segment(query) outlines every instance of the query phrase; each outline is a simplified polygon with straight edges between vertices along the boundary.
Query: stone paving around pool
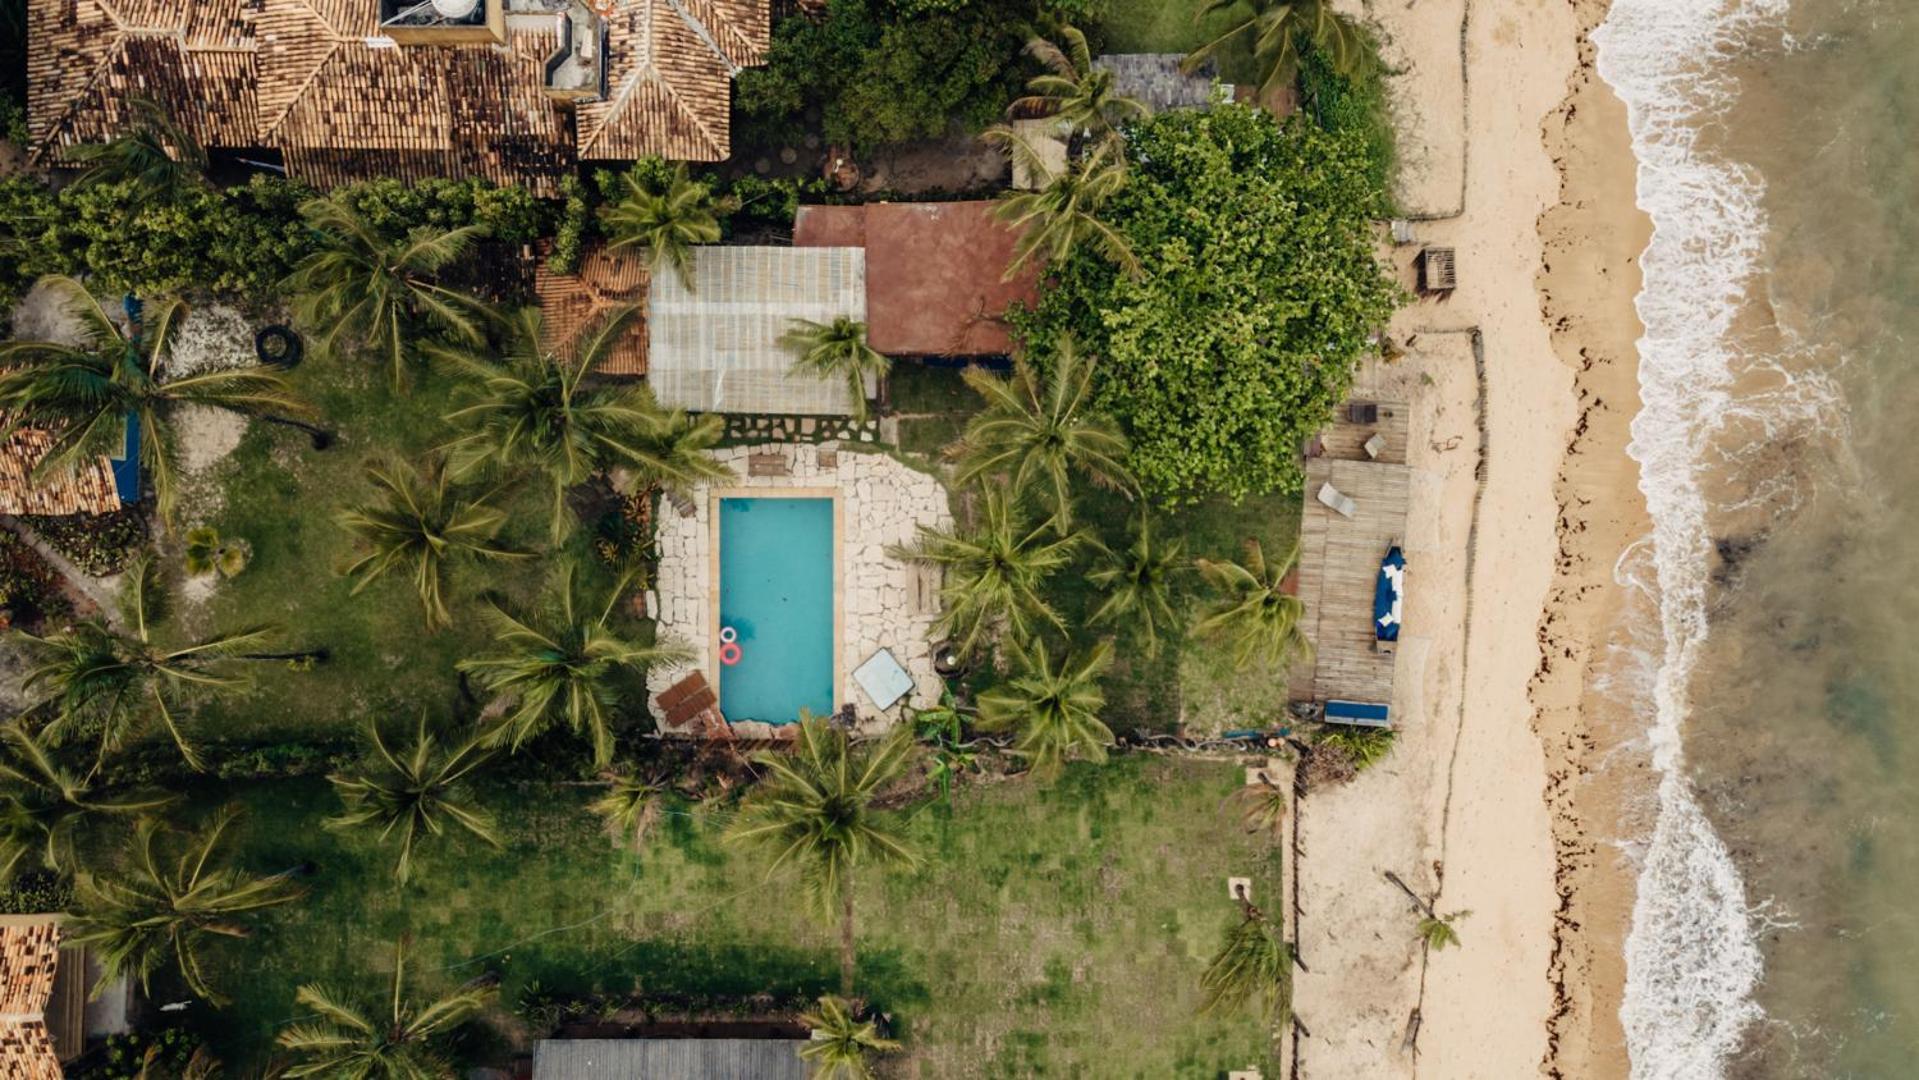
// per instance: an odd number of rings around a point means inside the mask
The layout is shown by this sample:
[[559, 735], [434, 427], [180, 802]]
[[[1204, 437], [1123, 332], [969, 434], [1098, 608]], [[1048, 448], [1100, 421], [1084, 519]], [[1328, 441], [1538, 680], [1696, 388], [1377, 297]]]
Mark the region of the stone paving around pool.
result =
[[[900, 704], [880, 715], [850, 674], [880, 648], [888, 648], [912, 676], [916, 688], [906, 701], [917, 707], [937, 702], [941, 686], [932, 666], [928, 633], [937, 616], [936, 603], [922, 601], [930, 590], [923, 570], [886, 554], [887, 546], [911, 542], [921, 525], [948, 529], [953, 524], [946, 491], [937, 479], [878, 452], [845, 450], [829, 443], [746, 446], [717, 450], [713, 456], [733, 469], [736, 478], [718, 485], [724, 489], [837, 488], [841, 511], [840, 566], [835, 569], [842, 611], [840, 663], [841, 704], [853, 702], [866, 729], [881, 730], [903, 715]], [[701, 486], [691, 497], [692, 513], [684, 515], [669, 502], [662, 502], [657, 531], [660, 555], [655, 613], [661, 638], [670, 638], [693, 650], [692, 662], [657, 667], [648, 673], [649, 701], [656, 717], [664, 715], [656, 696], [695, 669], [717, 686], [720, 670], [711, 657], [711, 575], [713, 508], [708, 486]], [[762, 724], [739, 724], [740, 737], [772, 735]]]

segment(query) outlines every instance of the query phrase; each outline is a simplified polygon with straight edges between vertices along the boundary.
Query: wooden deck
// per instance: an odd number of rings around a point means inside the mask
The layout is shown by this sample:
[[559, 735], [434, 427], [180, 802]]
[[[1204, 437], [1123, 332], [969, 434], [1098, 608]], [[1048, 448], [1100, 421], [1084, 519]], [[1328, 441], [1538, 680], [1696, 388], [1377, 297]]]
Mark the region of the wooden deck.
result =
[[[1349, 423], [1344, 408], [1322, 439], [1323, 455], [1307, 461], [1299, 566], [1299, 594], [1305, 605], [1305, 631], [1316, 647], [1312, 663], [1294, 667], [1291, 689], [1294, 699], [1322, 702], [1333, 699], [1392, 704], [1396, 654], [1376, 649], [1372, 623], [1373, 599], [1381, 559], [1395, 542], [1403, 539], [1410, 489], [1410, 471], [1405, 462], [1409, 410], [1402, 404], [1381, 402], [1376, 425]], [[1326, 482], [1356, 502], [1358, 511], [1349, 520], [1320, 503], [1316, 495]], [[1376, 432], [1386, 441], [1378, 460], [1367, 458], [1362, 444]]]

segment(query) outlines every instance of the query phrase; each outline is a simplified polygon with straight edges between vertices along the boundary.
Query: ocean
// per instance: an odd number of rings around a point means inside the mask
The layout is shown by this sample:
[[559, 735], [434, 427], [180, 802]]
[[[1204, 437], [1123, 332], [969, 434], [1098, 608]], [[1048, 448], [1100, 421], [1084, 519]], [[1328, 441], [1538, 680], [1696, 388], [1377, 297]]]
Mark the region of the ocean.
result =
[[1640, 625], [1623, 628], [1643, 660], [1616, 687], [1644, 719], [1644, 749], [1657, 771], [1649, 834], [1633, 838], [1640, 877], [1627, 947], [1628, 980], [1622, 1014], [1635, 1078], [1906, 1077], [1919, 1075], [1919, 354], [1919, 4], [1911, 0], [1616, 0], [1597, 37], [1599, 73], [1626, 101], [1639, 168], [1638, 198], [1656, 227], [1643, 263], [1640, 411], [1631, 430], [1654, 535], [1620, 562]]

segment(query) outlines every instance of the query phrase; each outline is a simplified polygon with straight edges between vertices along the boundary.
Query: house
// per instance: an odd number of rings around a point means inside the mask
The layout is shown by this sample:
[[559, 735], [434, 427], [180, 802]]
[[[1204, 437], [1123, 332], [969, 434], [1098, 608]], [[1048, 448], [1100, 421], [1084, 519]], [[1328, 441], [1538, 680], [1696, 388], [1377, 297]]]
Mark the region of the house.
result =
[[1012, 304], [1037, 302], [1039, 269], [1031, 263], [1010, 281], [1004, 279], [1018, 235], [995, 220], [990, 200], [935, 203], [880, 203], [857, 206], [805, 206], [799, 209], [794, 231], [794, 247], [859, 248], [865, 252], [865, 303], [869, 345], [890, 356], [1002, 357], [1011, 351], [1012, 339], [1004, 317]]
[[544, 253], [535, 271], [534, 290], [542, 316], [541, 332], [543, 348], [571, 360], [571, 350], [582, 331], [600, 324], [614, 311], [637, 303], [642, 309], [640, 317], [631, 321], [608, 350], [595, 371], [602, 375], [641, 376], [647, 374], [647, 334], [644, 310], [650, 283], [650, 271], [642, 253], [634, 249], [615, 250], [604, 244], [594, 244], [586, 250], [573, 273], [559, 274], [551, 270], [550, 250]]
[[137, 448], [133, 464], [101, 456], [53, 475], [34, 478], [33, 472], [52, 444], [52, 435], [38, 429], [22, 429], [0, 444], [0, 514], [61, 515], [110, 513], [121, 509], [124, 503], [138, 498]]
[[730, 79], [742, 68], [764, 62], [770, 31], [769, 0], [28, 0], [29, 157], [37, 165], [57, 165], [64, 147], [106, 140], [124, 128], [133, 98], [155, 98], [204, 146], [282, 162], [288, 174], [322, 189], [370, 177], [480, 177], [549, 195], [582, 160], [623, 161], [652, 154], [675, 160], [720, 161], [730, 153]]
[[62, 949], [58, 915], [5, 915], [0, 917], [0, 1078], [7, 1080], [60, 1080], [63, 1063], [77, 1057], [84, 1050], [89, 1011], [84, 978], [89, 962], [81, 949]]
[[808, 1071], [798, 1053], [808, 1040], [767, 1038], [636, 1038], [628, 1039], [547, 1039], [536, 1045], [531, 1080], [804, 1080]]

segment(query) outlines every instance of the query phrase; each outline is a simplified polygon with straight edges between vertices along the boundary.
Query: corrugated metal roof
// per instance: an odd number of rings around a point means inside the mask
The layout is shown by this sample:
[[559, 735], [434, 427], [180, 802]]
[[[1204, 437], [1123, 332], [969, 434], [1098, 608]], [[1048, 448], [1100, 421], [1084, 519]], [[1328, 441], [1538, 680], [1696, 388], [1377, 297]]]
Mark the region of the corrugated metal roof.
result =
[[748, 1039], [631, 1039], [625, 1040], [563, 1039], [540, 1041], [534, 1055], [533, 1080], [805, 1080], [806, 1068], [797, 1053], [806, 1040]]
[[825, 323], [842, 316], [866, 320], [865, 252], [860, 248], [708, 246], [695, 249], [691, 290], [672, 272], [652, 278], [648, 309], [648, 379], [658, 399], [667, 406], [705, 412], [851, 415], [853, 404], [845, 382], [790, 374], [795, 354], [778, 343], [797, 317]]

